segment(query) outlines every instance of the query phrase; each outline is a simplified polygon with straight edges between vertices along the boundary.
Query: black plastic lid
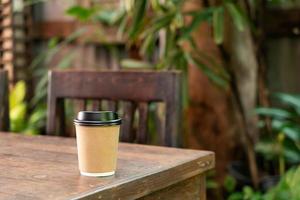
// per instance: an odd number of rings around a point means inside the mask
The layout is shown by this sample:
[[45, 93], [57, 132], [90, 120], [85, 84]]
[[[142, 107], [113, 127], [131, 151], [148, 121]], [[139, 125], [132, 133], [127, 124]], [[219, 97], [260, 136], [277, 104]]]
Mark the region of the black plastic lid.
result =
[[77, 116], [77, 117], [74, 121], [74, 123], [78, 125], [89, 126], [101, 126], [120, 125], [121, 123], [121, 119], [116, 112], [108, 111], [80, 111]]

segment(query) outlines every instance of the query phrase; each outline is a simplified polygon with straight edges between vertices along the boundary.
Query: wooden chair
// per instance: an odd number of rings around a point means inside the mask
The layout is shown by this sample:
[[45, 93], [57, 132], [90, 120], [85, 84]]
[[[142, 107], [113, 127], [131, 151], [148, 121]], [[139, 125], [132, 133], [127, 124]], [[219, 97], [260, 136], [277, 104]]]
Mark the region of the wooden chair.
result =
[[[56, 124], [59, 123], [58, 131], [64, 134], [64, 99], [84, 99], [83, 110], [86, 110], [87, 99], [97, 100], [99, 106], [99, 100], [111, 100], [110, 105], [113, 111], [116, 106], [116, 102], [121, 101], [126, 102], [124, 110], [123, 121], [121, 131], [121, 141], [127, 142], [148, 143], [147, 130], [147, 125], [149, 106], [149, 102], [164, 102], [165, 108], [165, 131], [159, 134], [159, 145], [170, 146], [180, 146], [179, 130], [181, 122], [179, 120], [181, 103], [180, 99], [181, 73], [177, 71], [166, 71], [162, 72], [148, 71], [58, 71], [49, 71], [48, 101], [48, 110], [47, 133], [54, 136], [57, 130]], [[133, 124], [136, 108], [138, 112], [138, 127], [135, 136], [132, 131], [132, 122]]]
[[0, 71], [0, 131], [9, 131], [9, 104], [8, 100], [9, 96], [8, 85], [8, 75], [7, 71], [1, 70]]

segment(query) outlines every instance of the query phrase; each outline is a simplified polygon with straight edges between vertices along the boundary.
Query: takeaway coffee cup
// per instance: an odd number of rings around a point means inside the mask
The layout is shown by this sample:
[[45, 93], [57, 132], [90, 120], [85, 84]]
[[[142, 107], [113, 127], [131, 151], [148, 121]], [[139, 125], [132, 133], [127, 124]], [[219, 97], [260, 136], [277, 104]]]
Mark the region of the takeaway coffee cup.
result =
[[86, 111], [82, 111], [78, 113], [77, 117], [74, 121], [75, 125], [78, 154], [79, 168], [81, 174], [85, 176], [109, 176], [114, 174], [116, 169], [117, 156], [119, 136], [121, 120], [117, 113], [109, 111], [97, 112]]

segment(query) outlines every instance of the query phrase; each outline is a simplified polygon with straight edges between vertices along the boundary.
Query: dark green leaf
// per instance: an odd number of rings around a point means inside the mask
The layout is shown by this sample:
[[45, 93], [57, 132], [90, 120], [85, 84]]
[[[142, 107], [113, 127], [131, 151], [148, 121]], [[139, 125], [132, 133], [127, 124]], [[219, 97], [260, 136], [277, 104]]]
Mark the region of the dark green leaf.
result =
[[190, 64], [192, 64], [200, 68], [205, 75], [212, 81], [219, 86], [224, 87], [226, 87], [228, 84], [227, 80], [220, 76], [216, 74], [216, 73], [203, 63], [199, 61], [199, 60], [192, 56], [188, 53], [185, 54], [185, 55]]
[[141, 54], [145, 56], [146, 55], [152, 55], [153, 51], [154, 51], [155, 41], [155, 35], [151, 34], [149, 34], [143, 42], [142, 46], [141, 47]]
[[275, 108], [258, 108], [254, 111], [256, 111], [256, 113], [262, 116], [272, 117], [279, 118], [289, 118], [293, 116], [291, 113], [283, 109]]
[[36, 129], [41, 128], [45, 125], [45, 121], [47, 112], [47, 109], [45, 105], [41, 105], [41, 106], [36, 107], [32, 113], [29, 118], [28, 125], [28, 126]]
[[231, 194], [228, 198], [228, 200], [243, 200], [244, 198], [243, 199], [243, 194], [238, 192]]
[[225, 80], [230, 80], [230, 78], [229, 74], [220, 63], [217, 62], [214, 56], [212, 56], [198, 48], [193, 38], [189, 37], [188, 40], [191, 45], [191, 46], [193, 50], [197, 55], [202, 60], [213, 69], [213, 71]]
[[56, 67], [62, 69], [69, 68], [76, 55], [76, 52], [72, 52], [70, 53], [61, 59], [59, 63], [58, 63]]
[[132, 19], [133, 21], [131, 27], [129, 31], [129, 38], [134, 39], [137, 35], [137, 34], [140, 30], [142, 26], [144, 20], [144, 16], [146, 12], [147, 0], [135, 0], [134, 3], [134, 7]]
[[77, 6], [74, 6], [66, 10], [66, 13], [71, 16], [73, 16], [79, 19], [80, 20], [85, 21], [89, 19], [93, 14], [95, 14], [96, 9], [94, 7], [92, 8], [86, 8], [81, 6], [75, 5]]
[[273, 141], [268, 141], [260, 140], [255, 146], [255, 151], [263, 155], [265, 159], [270, 160], [274, 159], [278, 156], [280, 151], [279, 148], [278, 144], [277, 144]]
[[122, 38], [123, 34], [125, 33], [127, 22], [128, 24], [128, 15], [126, 15], [121, 19], [120, 24], [118, 28], [117, 35], [118, 38]]
[[187, 26], [182, 29], [182, 34], [181, 39], [185, 39], [189, 37], [190, 37], [191, 32], [192, 32], [199, 27], [199, 26], [202, 22], [210, 20], [212, 16], [213, 10], [214, 9], [203, 9], [205, 10], [198, 11], [193, 17], [193, 19], [191, 23]]
[[300, 96], [298, 95], [294, 95], [282, 93], [277, 93], [273, 95], [283, 103], [294, 108], [297, 112], [299, 115], [300, 113]]
[[299, 150], [297, 151], [286, 148], [284, 150], [284, 155], [287, 161], [289, 161], [289, 163], [299, 163], [300, 161], [300, 154]]
[[40, 101], [45, 100], [47, 93], [47, 89], [43, 89], [45, 90], [42, 90], [35, 94], [33, 98], [30, 103], [31, 103], [32, 107], [33, 106], [37, 105]]
[[[174, 51], [175, 47], [175, 41], [176, 33], [168, 28], [166, 31], [165, 40], [166, 44], [165, 45], [165, 49], [163, 49], [163, 56], [166, 57], [171, 56], [171, 53], [175, 52], [174, 53], [173, 55], [177, 53], [178, 52]], [[166, 67], [171, 67], [169, 66], [168, 66]]]
[[234, 177], [228, 175], [228, 177], [227, 175], [224, 181], [224, 186], [227, 192], [231, 192], [234, 191], [234, 190], [236, 186], [236, 179], [235, 181]]
[[283, 127], [282, 130], [282, 131], [286, 136], [295, 141], [299, 141], [300, 137], [300, 131], [299, 127], [293, 127], [285, 126], [287, 127]]
[[59, 38], [58, 37], [54, 37], [50, 39], [48, 43], [48, 48], [51, 48], [49, 49], [56, 47], [59, 41]]
[[231, 2], [226, 2], [225, 5], [235, 25], [239, 31], [244, 31], [244, 30], [246, 26], [246, 21], [244, 16], [242, 12], [243, 12], [241, 8], [236, 4]]
[[213, 15], [213, 26], [214, 36], [214, 40], [217, 44], [221, 44], [223, 41], [224, 33], [224, 11], [223, 7], [219, 7], [215, 9], [214, 8]]
[[151, 23], [151, 27], [144, 32], [143, 35], [145, 37], [150, 34], [153, 34], [159, 31], [159, 30], [169, 28], [170, 25], [174, 18], [176, 13], [175, 12], [171, 12], [164, 15], [158, 17], [154, 19]]

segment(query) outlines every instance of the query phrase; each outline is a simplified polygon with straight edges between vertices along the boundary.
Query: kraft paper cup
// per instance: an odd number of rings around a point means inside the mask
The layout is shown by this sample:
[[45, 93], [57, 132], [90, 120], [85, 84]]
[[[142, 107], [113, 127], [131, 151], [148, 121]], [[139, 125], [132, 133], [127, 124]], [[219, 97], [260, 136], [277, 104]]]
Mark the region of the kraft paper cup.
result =
[[114, 174], [116, 169], [117, 161], [117, 156], [119, 137], [120, 128], [121, 120], [117, 113], [109, 111], [98, 112], [90, 111], [82, 111], [78, 113], [77, 117], [74, 121], [76, 132], [76, 139], [77, 143], [78, 155], [79, 168], [81, 175], [88, 176], [109, 176]]

